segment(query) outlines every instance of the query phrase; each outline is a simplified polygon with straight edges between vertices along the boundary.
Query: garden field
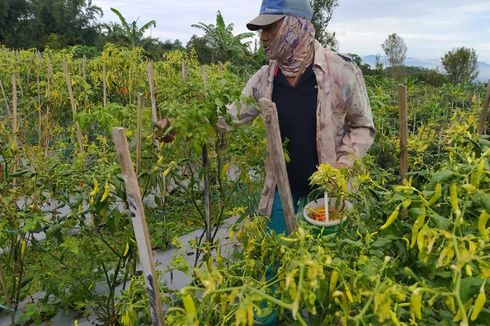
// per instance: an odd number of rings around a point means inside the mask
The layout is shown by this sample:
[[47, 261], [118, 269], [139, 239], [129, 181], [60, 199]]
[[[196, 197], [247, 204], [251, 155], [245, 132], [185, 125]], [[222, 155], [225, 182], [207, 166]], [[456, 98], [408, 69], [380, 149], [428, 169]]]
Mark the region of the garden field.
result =
[[[195, 52], [168, 51], [160, 61], [149, 62], [140, 48], [129, 49], [108, 43], [100, 55], [90, 56], [77, 47], [45, 52], [0, 50], [0, 319], [13, 325], [43, 324], [61, 312], [73, 312], [75, 325], [88, 317], [97, 325], [152, 325], [152, 319], [129, 205], [111, 128], [124, 127], [144, 206], [152, 248], [158, 251], [185, 247], [193, 250], [193, 260], [178, 250], [159, 274], [164, 322], [169, 325], [251, 325], [271, 314], [278, 314], [281, 325], [490, 325], [490, 245], [488, 223], [490, 211], [490, 138], [479, 133], [480, 112], [490, 98], [490, 88], [480, 83], [430, 85], [413, 78], [395, 80], [380, 74], [365, 76], [377, 133], [372, 149], [352, 168], [338, 170], [322, 164], [311, 180], [316, 186], [352, 203], [352, 209], [344, 212], [346, 219], [337, 233], [324, 235], [298, 216], [298, 230], [289, 236], [265, 233], [266, 218], [255, 214], [264, 176], [263, 167], [268, 146], [261, 118], [230, 133], [220, 134], [215, 127], [219, 116], [227, 117], [226, 104], [240, 100], [243, 86], [257, 66], [237, 70], [232, 64], [200, 65]], [[400, 174], [399, 83], [405, 84], [408, 96], [408, 172], [403, 179]], [[187, 275], [189, 283], [181, 288], [171, 288], [164, 281], [178, 272]], [[236, 223], [226, 230], [227, 236], [219, 236], [218, 228], [231, 216]], [[195, 230], [206, 230], [184, 244], [178, 238]], [[348, 179], [354, 192], [343, 187]], [[236, 250], [223, 254], [231, 246]]]

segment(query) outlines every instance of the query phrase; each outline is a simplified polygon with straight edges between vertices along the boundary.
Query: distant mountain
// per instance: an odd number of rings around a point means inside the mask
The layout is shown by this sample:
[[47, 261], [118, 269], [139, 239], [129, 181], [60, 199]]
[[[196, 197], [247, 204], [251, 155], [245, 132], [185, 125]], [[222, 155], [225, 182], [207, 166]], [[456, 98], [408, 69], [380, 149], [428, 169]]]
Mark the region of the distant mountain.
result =
[[[409, 57], [405, 61], [405, 66], [413, 66], [431, 69], [436, 69], [440, 71], [443, 71], [442, 65], [440, 59], [424, 59]], [[490, 78], [490, 64], [484, 62], [478, 61], [479, 69], [479, 74], [477, 80], [484, 82], [487, 82]], [[363, 63], [370, 65], [371, 67], [375, 67], [376, 61], [376, 55], [369, 55], [361, 57]], [[382, 63], [386, 66], [388, 62], [385, 56], [381, 56], [380, 59]]]

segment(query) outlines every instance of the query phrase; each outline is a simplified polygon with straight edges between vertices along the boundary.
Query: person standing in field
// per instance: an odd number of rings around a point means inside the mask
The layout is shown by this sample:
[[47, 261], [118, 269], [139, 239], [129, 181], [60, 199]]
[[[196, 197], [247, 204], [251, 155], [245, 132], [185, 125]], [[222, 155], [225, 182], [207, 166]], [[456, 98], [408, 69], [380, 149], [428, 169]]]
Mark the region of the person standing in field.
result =
[[[309, 178], [320, 163], [328, 163], [335, 167], [351, 167], [356, 159], [364, 155], [372, 143], [375, 133], [369, 101], [362, 73], [350, 58], [335, 53], [323, 47], [315, 38], [315, 31], [311, 21], [313, 13], [308, 0], [263, 0], [259, 15], [247, 24], [247, 28], [253, 31], [260, 31], [260, 38], [266, 54], [270, 61], [252, 76], [243, 90], [243, 95], [257, 99], [266, 98], [276, 103], [282, 140], [285, 144], [291, 160], [286, 164], [295, 210], [300, 199], [306, 197], [310, 191]], [[258, 212], [271, 217], [268, 228], [279, 233], [287, 232], [281, 203], [271, 162], [268, 157], [266, 164], [266, 175]], [[254, 106], [242, 104], [239, 111], [233, 103], [228, 109], [232, 119], [231, 125], [220, 119], [218, 129], [230, 131], [236, 126], [249, 123], [261, 113]]]

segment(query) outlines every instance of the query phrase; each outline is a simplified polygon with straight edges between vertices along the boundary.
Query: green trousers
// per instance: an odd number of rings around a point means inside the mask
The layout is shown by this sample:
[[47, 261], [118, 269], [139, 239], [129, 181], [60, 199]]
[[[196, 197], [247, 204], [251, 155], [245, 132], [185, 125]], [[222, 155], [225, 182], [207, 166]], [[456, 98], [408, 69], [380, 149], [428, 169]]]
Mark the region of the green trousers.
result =
[[[276, 189], [273, 202], [272, 208], [272, 212], [270, 220], [267, 226], [268, 231], [274, 230], [278, 234], [282, 233], [287, 234], [287, 231], [282, 204], [279, 194], [278, 190]], [[292, 195], [294, 210], [296, 214], [298, 207], [304, 207], [306, 199], [305, 197], [300, 197], [297, 193], [292, 192]]]

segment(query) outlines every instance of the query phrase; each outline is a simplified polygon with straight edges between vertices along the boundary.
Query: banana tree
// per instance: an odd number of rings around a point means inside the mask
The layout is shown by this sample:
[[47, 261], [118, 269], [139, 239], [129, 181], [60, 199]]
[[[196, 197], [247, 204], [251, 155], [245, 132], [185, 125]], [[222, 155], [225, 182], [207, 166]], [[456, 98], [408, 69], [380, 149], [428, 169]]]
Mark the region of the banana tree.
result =
[[242, 57], [249, 52], [248, 47], [250, 41], [242, 43], [244, 39], [250, 38], [254, 36], [254, 33], [241, 33], [237, 35], [233, 35], [233, 24], [226, 25], [223, 16], [219, 10], [216, 17], [216, 25], [212, 24], [206, 24], [201, 22], [191, 25], [192, 27], [200, 29], [205, 32], [204, 38], [206, 39], [208, 44], [213, 50], [214, 62], [222, 62], [233, 61], [233, 59]]
[[138, 28], [137, 20], [130, 23], [128, 23], [124, 16], [120, 12], [120, 11], [112, 7], [111, 10], [120, 20], [120, 24], [105, 24], [104, 26], [106, 29], [107, 37], [112, 40], [119, 43], [119, 42], [124, 43], [131, 47], [142, 46], [148, 38], [144, 38], [144, 33], [151, 27], [156, 27], [156, 20], [151, 20], [146, 23], [142, 26]]

